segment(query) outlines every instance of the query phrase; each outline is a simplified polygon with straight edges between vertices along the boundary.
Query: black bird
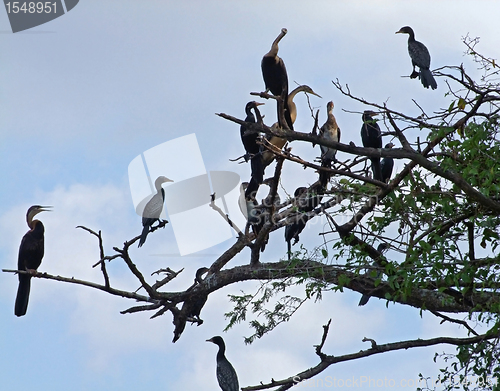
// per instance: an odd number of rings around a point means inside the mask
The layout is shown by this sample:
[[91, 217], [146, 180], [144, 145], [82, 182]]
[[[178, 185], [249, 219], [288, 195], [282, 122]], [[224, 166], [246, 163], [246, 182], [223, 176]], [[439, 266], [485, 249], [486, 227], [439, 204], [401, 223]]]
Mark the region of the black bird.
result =
[[[408, 50], [413, 66], [413, 71], [409, 78], [414, 78], [419, 77], [423, 86], [428, 89], [429, 85], [433, 90], [437, 88], [437, 84], [430, 70], [430, 62], [431, 60], [429, 52], [425, 45], [418, 41], [416, 41], [413, 29], [409, 26], [405, 26], [395, 33], [404, 33], [409, 34], [408, 43]], [[419, 67], [420, 72], [416, 72], [415, 66]]]
[[[18, 259], [18, 270], [25, 271], [37, 270], [41, 263], [44, 255], [44, 227], [42, 222], [38, 220], [33, 220], [34, 216], [39, 213], [45, 211], [50, 211], [51, 206], [45, 206], [35, 205], [28, 209], [26, 217], [27, 223], [30, 229], [23, 237], [20, 245]], [[19, 282], [15, 305], [15, 315], [19, 317], [26, 314], [28, 305], [31, 280], [32, 276], [28, 274], [18, 274]]]
[[[333, 114], [334, 103], [331, 100], [327, 105], [327, 120], [321, 128], [320, 127], [319, 137], [325, 140], [332, 141], [340, 142], [341, 131], [337, 124], [335, 117]], [[320, 146], [321, 150], [321, 167], [331, 168], [331, 164], [336, 161], [336, 149], [330, 148], [324, 146]], [[327, 184], [331, 174], [321, 171], [319, 176], [321, 185], [324, 189]]]
[[[273, 43], [269, 52], [263, 56], [261, 63], [261, 67], [266, 89], [266, 92], [270, 90], [273, 95], [283, 97], [284, 111], [287, 112], [288, 82], [287, 72], [283, 60], [278, 55], [279, 46], [278, 45], [281, 39], [287, 34], [287, 28], [282, 28], [280, 33]], [[278, 123], [279, 119], [279, 103], [278, 106]]]
[[[366, 294], [363, 294], [359, 302], [358, 306], [364, 306], [369, 300], [371, 296]], [[380, 243], [377, 249], [381, 256], [389, 247], [388, 244], [384, 243]], [[377, 271], [376, 276], [376, 278], [379, 278], [381, 274], [381, 272], [379, 271]], [[377, 263], [374, 263], [374, 265], [377, 265]]]
[[147, 236], [150, 231], [150, 227], [158, 220], [163, 209], [163, 205], [165, 197], [165, 192], [161, 185], [166, 182], [173, 182], [173, 181], [163, 176], [159, 176], [155, 181], [155, 187], [157, 192], [146, 204], [142, 214], [142, 222], [143, 228], [138, 246], [141, 247], [145, 243]]
[[294, 239], [294, 246], [299, 240], [299, 235], [306, 226], [307, 220], [305, 213], [312, 211], [318, 206], [322, 199], [324, 192], [324, 187], [320, 185], [313, 185], [309, 190], [305, 187], [300, 187], [296, 189], [294, 193], [295, 201], [294, 203], [297, 209], [297, 213], [294, 217], [294, 222], [285, 226], [285, 240], [287, 244], [288, 260], [291, 256], [292, 239]]
[[[365, 110], [362, 116], [363, 123], [361, 131], [361, 135], [363, 146], [367, 148], [375, 148], [377, 149], [382, 148], [382, 142], [381, 131], [379, 126], [373, 117], [379, 114], [369, 110]], [[373, 174], [373, 178], [380, 181], [382, 180], [380, 164], [380, 158], [370, 158]]]
[[[297, 116], [297, 109], [295, 104], [293, 100], [296, 95], [300, 92], [308, 93], [322, 98], [312, 90], [313, 89], [306, 85], [301, 85], [296, 88], [288, 95], [287, 102], [287, 107], [288, 109], [285, 113], [285, 118], [287, 122], [289, 129], [292, 130]], [[285, 144], [287, 140], [273, 135], [267, 137], [267, 140], [272, 144], [279, 149], [282, 149]], [[271, 152], [267, 150], [263, 150], [263, 162], [265, 168], [274, 160], [275, 155]]]
[[[192, 303], [190, 312], [187, 316], [199, 318], [197, 320], [201, 321], [198, 325], [202, 324], [204, 322], [200, 318], [201, 311], [207, 300], [208, 295], [203, 295], [192, 301]], [[195, 276], [195, 280], [197, 284], [202, 284], [203, 280], [202, 276], [210, 269], [203, 267], [198, 269]]]
[[215, 336], [212, 338], [207, 340], [207, 342], [211, 342], [218, 345], [219, 349], [216, 357], [216, 361], [217, 365], [216, 370], [217, 379], [220, 387], [222, 391], [239, 391], [239, 385], [237, 375], [235, 370], [231, 364], [225, 356], [225, 344], [223, 339], [219, 336]]
[[[256, 208], [254, 213], [255, 215], [254, 224], [252, 224], [252, 230], [256, 237], [260, 232], [264, 226], [266, 222], [268, 222], [270, 218], [270, 209], [278, 207], [280, 203], [280, 198], [278, 194], [276, 194], [274, 199], [274, 203], [272, 203], [272, 198], [270, 193], [266, 198], [262, 200], [262, 207]], [[261, 244], [260, 251], [264, 252], [266, 246], [269, 240], [269, 232]]]
[[[391, 177], [394, 165], [394, 159], [391, 157], [384, 157], [381, 162], [381, 177], [383, 182], [388, 183]], [[394, 144], [390, 143], [389, 143], [385, 145], [385, 149], [390, 149], [394, 147]]]
[[[245, 125], [241, 125], [240, 129], [241, 139], [247, 154], [250, 158], [251, 168], [251, 179], [246, 191], [245, 196], [248, 199], [254, 196], [263, 180], [264, 170], [261, 148], [257, 141], [261, 138], [258, 132], [248, 132], [249, 129]], [[253, 101], [246, 103], [245, 111], [247, 115], [244, 122], [256, 123], [256, 116], [257, 118], [257, 122], [262, 122], [262, 117], [257, 107], [264, 104]], [[253, 108], [255, 115], [251, 112]]]
[[[199, 295], [190, 297], [186, 299], [180, 312], [175, 316], [173, 322], [175, 326], [174, 331], [174, 337], [172, 341], [174, 344], [179, 339], [185, 328], [187, 321], [195, 322], [199, 325], [203, 324], [203, 321], [200, 317], [201, 311], [207, 301], [208, 295], [206, 294], [201, 294]], [[195, 287], [203, 282], [202, 276], [210, 269], [203, 267], [197, 270], [195, 277], [195, 283], [185, 292], [191, 292]]]

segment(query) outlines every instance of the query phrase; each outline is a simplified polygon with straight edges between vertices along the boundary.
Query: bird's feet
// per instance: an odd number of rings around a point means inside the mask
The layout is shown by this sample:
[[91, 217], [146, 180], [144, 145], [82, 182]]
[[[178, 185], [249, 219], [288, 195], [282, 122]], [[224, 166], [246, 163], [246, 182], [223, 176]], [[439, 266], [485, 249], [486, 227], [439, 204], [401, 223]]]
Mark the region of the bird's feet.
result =
[[415, 79], [415, 78], [419, 77], [419, 72], [418, 72], [414, 70], [410, 76], [411, 79]]

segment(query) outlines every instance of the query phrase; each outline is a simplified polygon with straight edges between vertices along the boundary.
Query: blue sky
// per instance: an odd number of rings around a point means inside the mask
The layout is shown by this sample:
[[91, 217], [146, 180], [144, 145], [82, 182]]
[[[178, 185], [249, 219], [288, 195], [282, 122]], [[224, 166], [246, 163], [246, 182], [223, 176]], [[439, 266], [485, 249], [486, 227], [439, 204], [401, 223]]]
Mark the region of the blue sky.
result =
[[[99, 257], [96, 239], [74, 226], [81, 225], [102, 231], [107, 251], [140, 233], [142, 226], [132, 203], [127, 174], [128, 164], [141, 152], [177, 137], [195, 133], [207, 170], [228, 170], [247, 178], [250, 167], [229, 162], [243, 153], [238, 126], [214, 115], [220, 111], [242, 118], [251, 92], [264, 90], [259, 62], [283, 26], [289, 30], [278, 52], [286, 63], [291, 90], [296, 83], [309, 85], [324, 98], [311, 97], [312, 106], [320, 108], [320, 123], [324, 122], [326, 102], [333, 99], [343, 141], [360, 144], [361, 117], [341, 110], [364, 111], [363, 106], [342, 96], [330, 83], [337, 78], [355, 94], [373, 102], [387, 102], [394, 109], [419, 115], [412, 98], [429, 112], [450, 105], [445, 84], [439, 78], [437, 91], [425, 90], [418, 81], [402, 78], [412, 72], [405, 37], [393, 33], [408, 24], [432, 54], [431, 68], [463, 63], [472, 74], [476, 74], [460, 38], [468, 34], [481, 37], [479, 51], [498, 59], [499, 5], [493, 1], [385, 1], [245, 2], [82, 0], [71, 12], [46, 24], [21, 33], [11, 34], [6, 13], [0, 11], [0, 169], [4, 180], [0, 189], [0, 256], [2, 268], [15, 268], [19, 243], [26, 230], [25, 210], [32, 204], [53, 205], [55, 211], [39, 215], [46, 228], [46, 252], [40, 271], [102, 282], [100, 272], [91, 268]], [[242, 387], [288, 376], [318, 363], [312, 346], [320, 341], [323, 324], [333, 318], [325, 352], [336, 355], [368, 348], [362, 337], [374, 338], [379, 344], [404, 339], [464, 333], [454, 326], [440, 325], [427, 314], [372, 299], [365, 308], [357, 308], [357, 293], [326, 293], [323, 302], [306, 304], [291, 321], [250, 346], [244, 346], [242, 337], [250, 333], [246, 325], [239, 325], [223, 335], [224, 314], [231, 308], [226, 294], [255, 290], [257, 283], [246, 283], [214, 293], [201, 314], [206, 323], [199, 327], [188, 325], [181, 339], [173, 345], [171, 316], [167, 315], [150, 321], [148, 314], [119, 315], [134, 303], [85, 288], [51, 281], [33, 280], [28, 315], [18, 319], [12, 314], [18, 277], [4, 273], [0, 274], [0, 376], [5, 390], [146, 390], [218, 390], [215, 375], [215, 346], [203, 341], [222, 334], [228, 345], [227, 355], [239, 374]], [[434, 352], [453, 351], [445, 346], [400, 353], [392, 353], [330, 367], [321, 377], [411, 379], [422, 373], [434, 376], [438, 373], [432, 361]], [[231, 240], [186, 258], [178, 254], [171, 226], [150, 236], [144, 247], [131, 252], [135, 262], [147, 273], [166, 266], [186, 270], [168, 289], [185, 289], [198, 267], [210, 265]], [[296, 186], [314, 182], [317, 174], [289, 164], [284, 169], [283, 188], [292, 193]], [[112, 285], [134, 291], [138, 286], [123, 264], [114, 260], [109, 267]], [[282, 231], [274, 232], [263, 260], [276, 261], [286, 254]], [[313, 125], [304, 95], [295, 98], [299, 110], [295, 129], [308, 133]], [[302, 241], [311, 247], [321, 244], [321, 220], [301, 235]], [[319, 155], [319, 148], [293, 143], [293, 152], [311, 160]], [[266, 123], [274, 123], [275, 107], [269, 102], [262, 108]], [[227, 266], [248, 263], [249, 253], [246, 249]]]

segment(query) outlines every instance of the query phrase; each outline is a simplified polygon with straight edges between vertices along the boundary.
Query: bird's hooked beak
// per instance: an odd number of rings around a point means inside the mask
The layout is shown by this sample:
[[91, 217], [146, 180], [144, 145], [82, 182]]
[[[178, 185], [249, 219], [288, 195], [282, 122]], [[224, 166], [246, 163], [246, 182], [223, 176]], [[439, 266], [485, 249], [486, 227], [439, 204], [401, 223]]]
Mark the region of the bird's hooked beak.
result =
[[394, 33], [396, 34], [401, 33], [405, 33], [401, 30], [403, 29], [401, 29], [396, 32]]
[[213, 342], [213, 338], [206, 340], [206, 342]]

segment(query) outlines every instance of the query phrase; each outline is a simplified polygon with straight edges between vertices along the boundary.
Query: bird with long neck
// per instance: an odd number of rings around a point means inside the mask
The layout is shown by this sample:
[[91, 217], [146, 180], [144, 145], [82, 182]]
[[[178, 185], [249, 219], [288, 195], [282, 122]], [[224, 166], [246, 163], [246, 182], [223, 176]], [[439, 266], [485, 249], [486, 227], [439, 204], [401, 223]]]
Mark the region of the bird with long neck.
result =
[[[331, 100], [327, 105], [327, 119], [320, 129], [319, 137], [325, 140], [330, 141], [340, 142], [341, 131], [336, 121], [335, 117], [333, 113], [334, 104]], [[337, 149], [331, 148], [321, 145], [321, 166], [327, 168], [331, 168], [332, 162], [336, 162], [336, 155]], [[325, 188], [330, 178], [330, 174], [321, 170], [319, 177], [321, 186]]]
[[[282, 38], [287, 34], [287, 28], [282, 28], [280, 33], [271, 45], [271, 49], [263, 57], [261, 63], [261, 67], [266, 89], [266, 92], [271, 91], [272, 94], [276, 96], [281, 96], [283, 100], [283, 109], [285, 113], [288, 109], [287, 101], [288, 93], [288, 79], [285, 65], [283, 61], [278, 55], [279, 46], [278, 45]], [[280, 106], [278, 102], [277, 109], [278, 107], [278, 121], [281, 127], [284, 127], [280, 120]]]
[[217, 345], [219, 348], [218, 352], [216, 356], [216, 374], [219, 385], [222, 391], [239, 391], [239, 385], [237, 376], [236, 372], [234, 368], [225, 356], [225, 349], [226, 349], [224, 341], [219, 335], [207, 340], [207, 342], [211, 342]]
[[[263, 180], [264, 173], [263, 158], [261, 148], [258, 142], [260, 135], [258, 132], [251, 132], [248, 126], [242, 123], [240, 130], [241, 139], [247, 155], [250, 157], [251, 169], [251, 179], [247, 188], [245, 195], [247, 199], [253, 198]], [[250, 123], [262, 123], [262, 117], [258, 108], [262, 103], [251, 101], [246, 104], [245, 109], [246, 115], [245, 122]], [[252, 109], [256, 114], [252, 113]]]
[[[23, 271], [36, 271], [41, 264], [44, 253], [44, 226], [42, 222], [38, 220], [33, 220], [34, 216], [43, 211], [50, 211], [51, 206], [45, 206], [35, 205], [28, 209], [26, 217], [27, 223], [30, 229], [24, 236], [20, 245], [18, 259], [18, 270]], [[26, 314], [28, 305], [31, 281], [32, 276], [28, 274], [19, 274], [19, 283], [15, 305], [15, 315], [19, 317]]]
[[[311, 94], [321, 98], [321, 96], [314, 92], [310, 86], [304, 85], [300, 85], [291, 92], [288, 96], [287, 101], [287, 105], [288, 109], [285, 113], [285, 118], [287, 122], [289, 129], [293, 131], [293, 126], [297, 117], [297, 110], [296, 105], [294, 101], [295, 96], [300, 92], [304, 92], [306, 94]], [[282, 149], [285, 144], [287, 140], [276, 136], [271, 136], [266, 139], [278, 149]], [[263, 153], [263, 164], [265, 168], [273, 161], [275, 155], [271, 152], [266, 149]]]
[[[363, 123], [361, 131], [361, 135], [363, 146], [367, 148], [375, 148], [377, 149], [382, 148], [382, 142], [381, 131], [379, 126], [374, 118], [378, 113], [370, 110], [365, 110], [362, 116]], [[382, 180], [380, 165], [380, 159], [381, 158], [377, 157], [370, 158], [373, 175], [373, 178], [380, 181]]]
[[[411, 60], [412, 60], [413, 70], [409, 78], [414, 78], [419, 77], [423, 86], [428, 89], [429, 85], [433, 90], [437, 88], [437, 84], [430, 69], [431, 58], [428, 50], [425, 45], [420, 42], [415, 40], [415, 35], [413, 30], [410, 26], [405, 26], [395, 33], [409, 34], [408, 41], [408, 50]], [[415, 67], [418, 66], [420, 72], [416, 72]]]
[[162, 189], [162, 184], [166, 182], [174, 182], [164, 176], [159, 176], [155, 181], [155, 187], [157, 191], [156, 193], [146, 204], [142, 214], [142, 222], [143, 228], [138, 246], [141, 247], [145, 242], [148, 234], [149, 234], [151, 226], [157, 221], [159, 220], [161, 213], [163, 209], [163, 205], [165, 197], [165, 192], [163, 188]]

